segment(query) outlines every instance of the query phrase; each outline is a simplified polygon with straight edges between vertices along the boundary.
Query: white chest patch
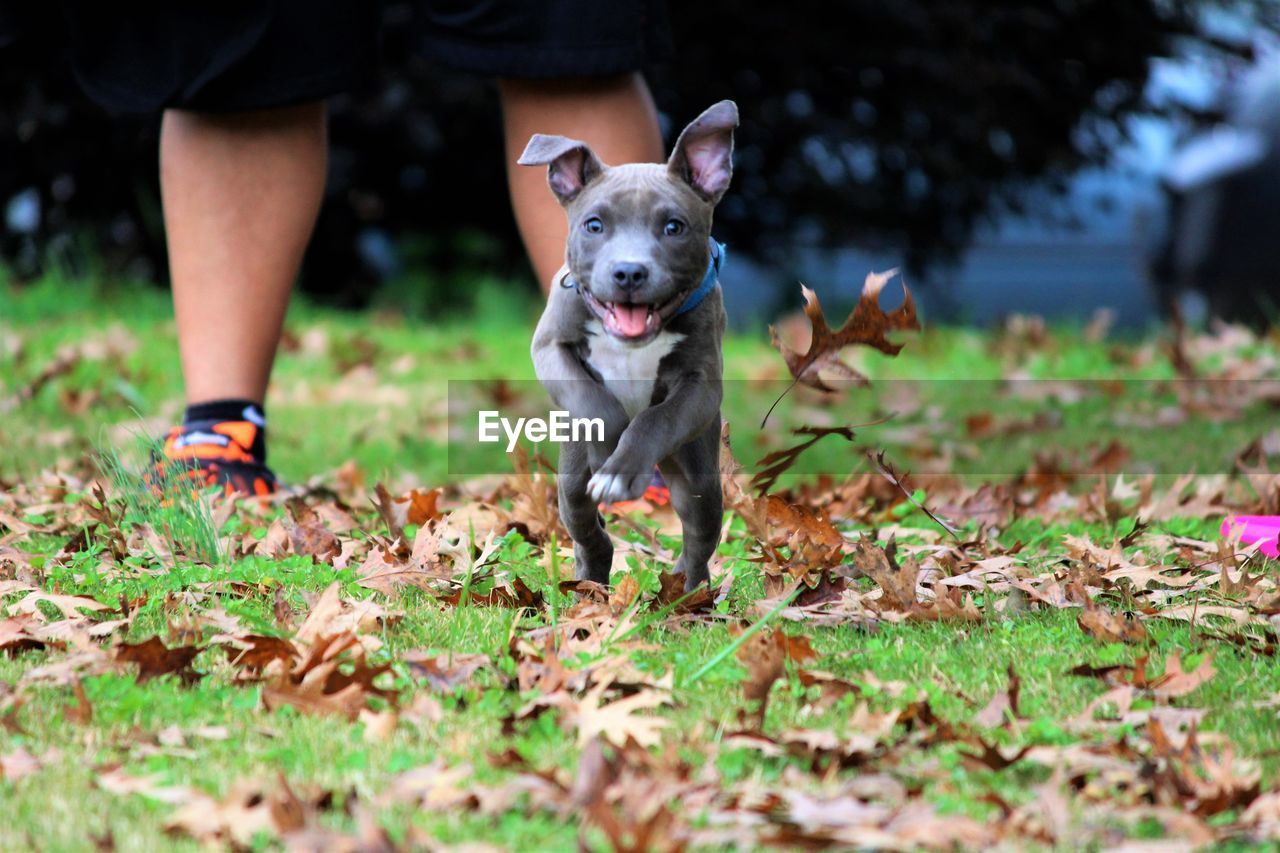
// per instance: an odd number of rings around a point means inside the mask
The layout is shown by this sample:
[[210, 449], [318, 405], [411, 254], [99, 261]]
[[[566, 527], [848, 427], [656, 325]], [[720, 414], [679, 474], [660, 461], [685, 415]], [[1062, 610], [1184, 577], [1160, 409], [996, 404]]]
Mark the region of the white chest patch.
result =
[[595, 320], [588, 322], [587, 361], [602, 378], [606, 387], [618, 399], [629, 418], [633, 418], [641, 411], [649, 407], [660, 361], [686, 337], [682, 334], [662, 331], [652, 340], [640, 347], [626, 346], [604, 331], [599, 322]]

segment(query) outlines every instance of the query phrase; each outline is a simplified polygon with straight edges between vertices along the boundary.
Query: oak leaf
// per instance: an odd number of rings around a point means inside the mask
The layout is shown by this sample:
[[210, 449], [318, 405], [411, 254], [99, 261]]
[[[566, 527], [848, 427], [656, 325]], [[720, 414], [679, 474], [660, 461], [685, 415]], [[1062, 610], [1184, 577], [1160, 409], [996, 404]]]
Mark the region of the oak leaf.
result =
[[301, 498], [291, 498], [286, 504], [286, 509], [294, 523], [285, 526], [294, 554], [311, 557], [320, 563], [329, 563], [341, 553], [342, 549], [341, 543], [336, 535], [323, 524], [315, 510], [307, 506]]
[[769, 693], [773, 685], [784, 673], [786, 660], [802, 663], [818, 658], [807, 637], [801, 636], [790, 636], [779, 630], [765, 630], [746, 638], [737, 650], [736, 655], [748, 670], [743, 683], [744, 698], [751, 708], [743, 715], [744, 726], [757, 731], [763, 727]]
[[191, 668], [192, 661], [204, 649], [191, 645], [169, 648], [156, 635], [138, 644], [122, 643], [117, 647], [115, 658], [118, 663], [135, 664], [138, 668], [138, 681], [146, 681], [163, 675], [172, 674], [177, 675], [182, 682], [189, 685], [200, 679], [202, 675]]
[[1157, 699], [1168, 699], [1187, 695], [1212, 678], [1217, 673], [1212, 664], [1212, 655], [1207, 655], [1197, 668], [1189, 672], [1183, 669], [1179, 653], [1174, 652], [1169, 655], [1165, 663], [1165, 673], [1151, 681], [1150, 686]]
[[861, 539], [853, 544], [852, 555], [854, 568], [863, 575], [875, 581], [883, 591], [882, 602], [892, 608], [912, 611], [917, 602], [917, 585], [919, 574], [919, 566], [913, 559], [900, 566], [896, 559], [896, 543], [892, 540], [883, 548], [873, 542]]
[[407, 503], [406, 512], [406, 517], [409, 524], [422, 525], [440, 518], [444, 515], [438, 508], [438, 501], [444, 491], [438, 488], [424, 492], [417, 489], [411, 489], [405, 496], [395, 499], [396, 503]]
[[668, 727], [671, 721], [662, 717], [642, 715], [637, 712], [654, 709], [669, 702], [670, 698], [666, 692], [650, 689], [641, 690], [629, 696], [605, 703], [602, 698], [613, 682], [606, 678], [595, 685], [570, 709], [569, 720], [578, 730], [578, 744], [580, 748], [598, 736], [618, 746], [623, 746], [629, 738], [644, 747], [654, 747], [659, 741], [662, 729]]
[[823, 391], [832, 392], [838, 390], [825, 382], [821, 375], [822, 371], [851, 380], [861, 387], [869, 384], [867, 378], [839, 359], [839, 351], [853, 344], [869, 346], [891, 356], [895, 355], [903, 348], [886, 337], [888, 331], [920, 330], [913, 295], [903, 283], [904, 301], [896, 310], [887, 313], [879, 306], [879, 295], [885, 284], [898, 272], [895, 268], [881, 273], [873, 272], [867, 274], [859, 301], [838, 330], [832, 330], [827, 323], [815, 292], [802, 284], [802, 292], [806, 301], [804, 311], [812, 324], [812, 335], [808, 349], [802, 354], [791, 349], [782, 342], [775, 328], [770, 326], [771, 343], [781, 353], [796, 384], [801, 384]]
[[1135, 619], [1111, 612], [1086, 597], [1085, 609], [1077, 618], [1078, 626], [1089, 635], [1104, 642], [1120, 642], [1135, 643], [1145, 641], [1148, 635], [1146, 627]]
[[1008, 680], [1006, 690], [996, 692], [988, 703], [974, 718], [974, 723], [980, 727], [992, 728], [1004, 725], [1011, 718], [1015, 720], [1019, 717], [1019, 699], [1021, 682], [1011, 662], [1007, 668]]

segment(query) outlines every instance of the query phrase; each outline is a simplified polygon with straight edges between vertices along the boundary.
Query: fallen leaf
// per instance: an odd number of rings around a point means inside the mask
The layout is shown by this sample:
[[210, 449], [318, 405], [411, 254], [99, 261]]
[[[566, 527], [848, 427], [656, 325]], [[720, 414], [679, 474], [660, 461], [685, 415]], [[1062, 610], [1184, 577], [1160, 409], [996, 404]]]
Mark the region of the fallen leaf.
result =
[[670, 725], [669, 719], [638, 713], [647, 710], [652, 710], [670, 702], [669, 693], [653, 689], [643, 689], [631, 695], [606, 703], [603, 697], [612, 684], [611, 680], [602, 680], [585, 693], [581, 700], [572, 703], [566, 719], [569, 725], [577, 729], [577, 741], [579, 749], [598, 736], [620, 747], [630, 739], [645, 747], [655, 746], [659, 741], [662, 730]]
[[1103, 642], [1117, 642], [1138, 643], [1146, 640], [1148, 635], [1146, 627], [1136, 619], [1113, 613], [1086, 598], [1085, 610], [1076, 617], [1079, 627], [1088, 634]]
[[1009, 718], [1017, 719], [1019, 715], [1018, 705], [1021, 682], [1011, 662], [1007, 669], [1008, 682], [1005, 690], [996, 692], [988, 703], [974, 718], [974, 724], [984, 728], [992, 728], [1005, 725], [1009, 722]]
[[757, 730], [762, 728], [766, 712], [768, 696], [773, 684], [783, 675], [787, 660], [801, 663], [814, 659], [818, 656], [805, 636], [792, 637], [780, 630], [767, 629], [759, 631], [746, 639], [736, 651], [737, 658], [747, 667], [747, 675], [743, 683], [744, 698], [750, 707], [743, 722], [747, 728]]
[[64, 707], [63, 716], [69, 721], [78, 725], [87, 725], [91, 723], [93, 718], [93, 708], [84, 689], [83, 681], [77, 680], [73, 684], [73, 691], [75, 703]]
[[365, 709], [361, 709], [358, 715], [358, 720], [364, 724], [364, 740], [368, 742], [381, 742], [390, 738], [399, 722], [399, 713], [393, 710], [376, 712]]
[[406, 512], [407, 523], [414, 525], [422, 525], [443, 517], [443, 513], [438, 508], [438, 502], [443, 492], [439, 489], [433, 489], [425, 492], [413, 489], [404, 496], [396, 499], [396, 503], [407, 503]]
[[20, 747], [5, 755], [0, 755], [0, 780], [11, 781], [17, 781], [38, 771], [41, 766], [40, 761], [24, 748]]
[[909, 559], [904, 566], [899, 566], [896, 557], [896, 543], [891, 539], [887, 546], [882, 547], [871, 541], [860, 539], [852, 547], [852, 566], [863, 576], [870, 578], [883, 590], [882, 603], [891, 608], [910, 610], [916, 606], [919, 565]]
[[1212, 655], [1206, 655], [1199, 665], [1191, 672], [1183, 671], [1180, 656], [1176, 651], [1167, 657], [1165, 664], [1165, 672], [1151, 681], [1150, 688], [1157, 698], [1166, 700], [1187, 695], [1212, 678], [1216, 671], [1212, 665]]
[[142, 682], [168, 674], [177, 675], [183, 684], [190, 685], [204, 676], [191, 668], [192, 661], [203, 649], [196, 646], [183, 646], [168, 648], [156, 635], [138, 644], [120, 643], [116, 648], [115, 660], [119, 663], [136, 665], [138, 669], [138, 680]]

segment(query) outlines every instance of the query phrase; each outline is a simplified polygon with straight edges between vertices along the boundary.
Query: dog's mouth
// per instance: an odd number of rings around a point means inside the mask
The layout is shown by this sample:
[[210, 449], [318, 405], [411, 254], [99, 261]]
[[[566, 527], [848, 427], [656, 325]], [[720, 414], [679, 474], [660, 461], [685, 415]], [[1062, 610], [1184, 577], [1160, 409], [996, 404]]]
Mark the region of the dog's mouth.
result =
[[589, 290], [582, 289], [586, 303], [601, 321], [606, 332], [619, 339], [630, 342], [640, 342], [655, 336], [675, 313], [686, 296], [686, 292], [680, 292], [664, 303], [607, 302], [597, 299]]

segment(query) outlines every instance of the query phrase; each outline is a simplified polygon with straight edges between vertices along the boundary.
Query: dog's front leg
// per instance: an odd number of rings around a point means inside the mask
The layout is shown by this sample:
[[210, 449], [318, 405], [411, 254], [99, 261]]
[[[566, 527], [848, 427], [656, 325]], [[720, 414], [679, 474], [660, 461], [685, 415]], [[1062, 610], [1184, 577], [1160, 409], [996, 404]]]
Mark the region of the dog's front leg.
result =
[[722, 393], [720, 380], [693, 375], [681, 379], [662, 402], [639, 413], [624, 430], [616, 447], [602, 466], [595, 471], [588, 484], [588, 490], [594, 499], [607, 503], [639, 498], [652, 480], [653, 470], [658, 463], [702, 433], [712, 421], [718, 419]]
[[561, 520], [574, 542], [575, 576], [576, 580], [590, 580], [603, 585], [608, 585], [614, 549], [596, 505], [587, 493], [586, 486], [590, 473], [585, 445], [581, 442], [569, 442], [561, 446], [558, 470], [558, 504]]

